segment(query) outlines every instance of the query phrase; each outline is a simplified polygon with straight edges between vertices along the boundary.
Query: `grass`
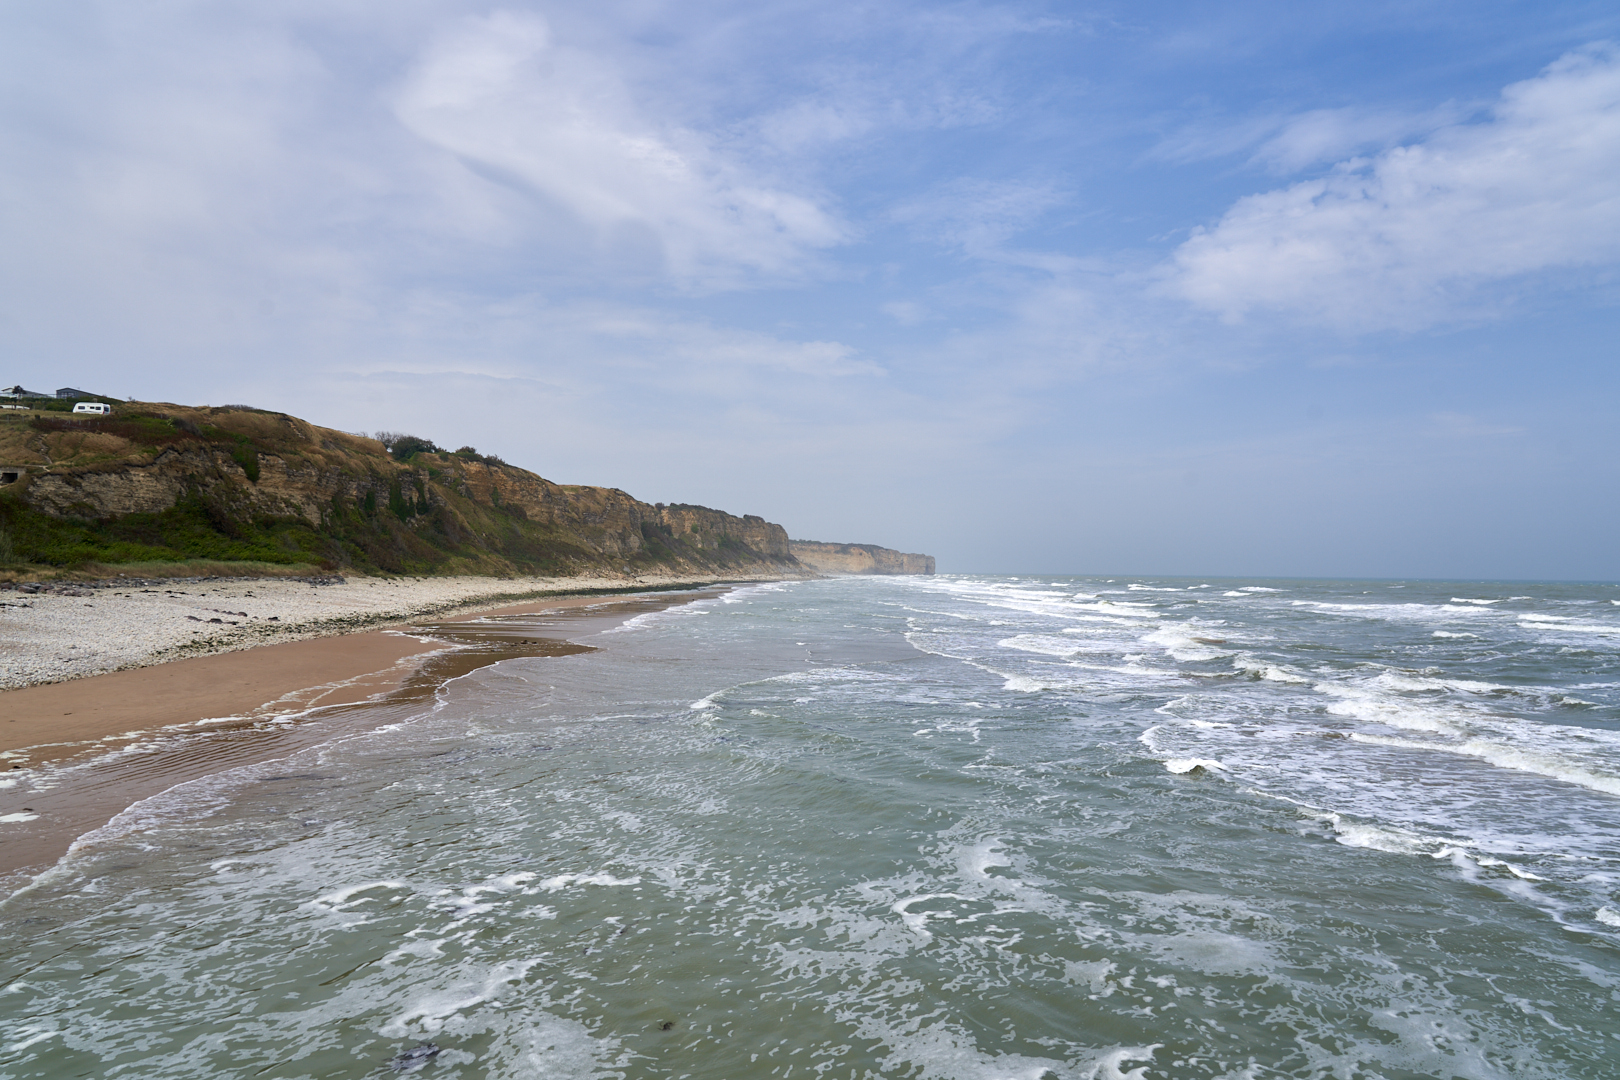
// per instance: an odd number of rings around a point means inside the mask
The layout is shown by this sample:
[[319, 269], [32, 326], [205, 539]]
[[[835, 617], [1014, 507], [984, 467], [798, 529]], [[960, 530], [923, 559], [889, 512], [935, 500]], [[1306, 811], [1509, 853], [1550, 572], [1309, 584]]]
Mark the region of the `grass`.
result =
[[114, 564], [183, 562], [201, 559], [217, 562], [248, 562], [279, 565], [331, 563], [331, 541], [300, 521], [268, 519], [245, 522], [232, 519], [226, 509], [194, 493], [160, 514], [133, 514], [102, 523], [56, 519], [10, 498], [0, 500], [0, 526], [11, 538], [12, 561], [54, 567], [71, 567], [87, 563]]

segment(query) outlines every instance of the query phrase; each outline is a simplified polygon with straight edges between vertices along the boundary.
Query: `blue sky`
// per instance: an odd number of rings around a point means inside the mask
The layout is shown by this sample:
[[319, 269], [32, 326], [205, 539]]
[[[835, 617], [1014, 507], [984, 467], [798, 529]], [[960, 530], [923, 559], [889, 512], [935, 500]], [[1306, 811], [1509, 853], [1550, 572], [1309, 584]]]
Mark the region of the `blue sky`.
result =
[[1620, 440], [1615, 422], [1620, 230], [1620, 11], [1601, 3], [1053, 4], [574, 3], [22, 3], [0, 5], [0, 381], [193, 403], [256, 403], [348, 430], [399, 429], [496, 453], [551, 478], [765, 515], [801, 538], [876, 542], [935, 554], [949, 571], [1620, 579]]

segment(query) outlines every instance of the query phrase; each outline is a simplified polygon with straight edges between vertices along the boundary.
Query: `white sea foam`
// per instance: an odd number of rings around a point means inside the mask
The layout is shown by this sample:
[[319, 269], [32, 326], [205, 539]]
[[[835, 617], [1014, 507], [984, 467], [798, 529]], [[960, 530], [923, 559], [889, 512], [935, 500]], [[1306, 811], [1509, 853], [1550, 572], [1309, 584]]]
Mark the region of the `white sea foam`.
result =
[[360, 902], [379, 898], [363, 894], [404, 890], [410, 888], [405, 882], [396, 880], [382, 880], [362, 883], [342, 888], [317, 897], [314, 903], [323, 907], [334, 909], [348, 906], [355, 896], [362, 897]]
[[1620, 928], [1620, 911], [1604, 906], [1597, 909], [1594, 916], [1597, 921], [1609, 926]]
[[1313, 681], [1310, 677], [1284, 665], [1262, 660], [1247, 654], [1240, 653], [1232, 660], [1232, 667], [1236, 671], [1264, 681], [1295, 684], [1308, 684]]
[[958, 862], [959, 873], [971, 878], [990, 878], [989, 870], [998, 867], [1007, 867], [1012, 865], [1004, 852], [1004, 845], [1000, 840], [990, 839], [968, 847], [959, 855]]
[[1354, 740], [1388, 746], [1453, 754], [1478, 759], [1499, 768], [1528, 773], [1571, 784], [1608, 795], [1620, 796], [1620, 774], [1598, 770], [1565, 754], [1507, 743], [1489, 738], [1473, 737], [1444, 742], [1406, 740], [1357, 731], [1350, 736]]
[[1003, 689], [1010, 691], [1025, 693], [1036, 693], [1042, 691], [1068, 689], [1075, 685], [1073, 680], [1057, 678], [1036, 678], [1023, 675], [993, 672], [1003, 677], [1005, 681]]
[[1396, 671], [1385, 671], [1373, 679], [1373, 684], [1390, 690], [1412, 692], [1435, 691], [1460, 691], [1472, 693], [1491, 693], [1512, 691], [1517, 688], [1474, 680], [1437, 678]]
[[1095, 611], [1112, 615], [1134, 618], [1160, 618], [1162, 613], [1153, 610], [1152, 604], [1123, 601], [1111, 601], [1104, 600], [1091, 604], [1074, 604], [1073, 607]]
[[944, 1023], [925, 1024], [909, 1019], [893, 1023], [871, 1015], [860, 1018], [855, 1035], [889, 1049], [880, 1061], [881, 1075], [913, 1076], [921, 1080], [1046, 1080], [1055, 1076], [1067, 1080], [1147, 1080], [1147, 1064], [1139, 1068], [1125, 1068], [1132, 1062], [1151, 1062], [1159, 1044], [1142, 1047], [1122, 1047], [1090, 1052], [1082, 1060], [1074, 1062], [1009, 1053], [992, 1053], [981, 1050], [971, 1036]]
[[53, 1024], [37, 1024], [35, 1025], [19, 1025], [8, 1032], [7, 1040], [1, 1048], [9, 1055], [14, 1055], [27, 1048], [49, 1040], [60, 1034], [60, 1030]]
[[1348, 821], [1339, 813], [1327, 813], [1314, 816], [1332, 829], [1335, 841], [1347, 847], [1364, 848], [1396, 854], [1439, 856], [1466, 842], [1451, 838], [1426, 835], [1393, 826], [1363, 822]]
[[909, 897], [895, 901], [889, 908], [899, 916], [908, 929], [925, 939], [932, 940], [934, 935], [926, 929], [928, 920], [936, 915], [952, 916], [952, 912], [913, 912], [909, 909], [914, 905], [933, 900], [944, 899], [960, 900], [965, 898], [956, 893], [947, 892], [943, 893], [930, 893]]
[[1218, 632], [1218, 627], [1185, 623], [1160, 628], [1142, 637], [1141, 641], [1162, 646], [1175, 661], [1194, 662], [1211, 660], [1233, 655], [1234, 650], [1222, 647], [1225, 642], [1214, 639], [1212, 635]]
[[[522, 871], [494, 877], [476, 885], [464, 886], [460, 890], [446, 889], [439, 892], [438, 904], [452, 910], [456, 922], [452, 927], [473, 916], [486, 913], [496, 909], [496, 900], [510, 893], [535, 891], [522, 888], [538, 876], [532, 872]], [[554, 917], [555, 913], [543, 908], [542, 915]]]
[[1476, 620], [1500, 618], [1490, 608], [1462, 607], [1445, 604], [1404, 603], [1398, 604], [1329, 602], [1308, 600], [1295, 600], [1290, 604], [1325, 614], [1386, 620], [1396, 622], [1445, 622], [1454, 624], [1460, 620]]
[[18, 823], [25, 822], [37, 819], [39, 815], [34, 813], [18, 812], [11, 813], [0, 815], [0, 823]]
[[551, 893], [575, 885], [590, 885], [607, 887], [636, 885], [641, 883], [641, 877], [617, 878], [609, 874], [599, 873], [597, 874], [567, 874], [543, 880], [538, 883], [538, 888]]
[[539, 960], [525, 960], [496, 964], [479, 978], [466, 979], [446, 989], [435, 989], [421, 995], [382, 1026], [380, 1031], [391, 1038], [403, 1039], [414, 1035], [438, 1033], [450, 1018], [499, 997], [507, 988], [519, 982]]
[[1493, 599], [1483, 599], [1452, 597], [1450, 602], [1454, 603], [1480, 605], [1490, 605], [1503, 602], [1501, 598]]
[[1464, 731], [1467, 717], [1446, 706], [1431, 706], [1419, 704], [1360, 686], [1338, 683], [1324, 683], [1314, 686], [1317, 692], [1337, 698], [1325, 707], [1330, 715], [1379, 724], [1404, 730], [1458, 735]]
[[1569, 617], [1520, 615], [1520, 628], [1568, 634], [1620, 635], [1620, 625], [1594, 623], [1577, 621]]
[[716, 600], [705, 600], [676, 605], [665, 609], [647, 612], [637, 615], [601, 632], [606, 635], [634, 632], [711, 614]]
[[1441, 630], [1436, 630], [1432, 632], [1432, 637], [1447, 639], [1478, 639], [1479, 635], [1473, 633], [1463, 632], [1453, 632]]
[[724, 604], [737, 604], [751, 600], [759, 596], [792, 590], [798, 586], [799, 582], [785, 580], [781, 581], [764, 582], [733, 588], [717, 599]]
[[1000, 647], [1041, 654], [1064, 657], [1073, 656], [1079, 649], [1074, 641], [1045, 635], [1025, 634], [1001, 640], [997, 643]]

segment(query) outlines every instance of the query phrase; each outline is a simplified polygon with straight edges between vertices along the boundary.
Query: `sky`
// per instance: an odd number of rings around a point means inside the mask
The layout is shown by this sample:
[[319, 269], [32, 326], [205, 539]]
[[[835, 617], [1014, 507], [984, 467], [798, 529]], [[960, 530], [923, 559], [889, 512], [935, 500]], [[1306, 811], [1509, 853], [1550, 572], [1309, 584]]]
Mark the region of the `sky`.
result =
[[558, 482], [613, 485], [647, 501], [699, 503], [782, 523], [795, 538], [874, 543], [936, 555], [941, 572], [1620, 580], [1620, 7], [1596, 2], [886, 3], [618, 0], [581, 2], [0, 0], [0, 382], [191, 404], [254, 404], [348, 431], [398, 430], [500, 456]]

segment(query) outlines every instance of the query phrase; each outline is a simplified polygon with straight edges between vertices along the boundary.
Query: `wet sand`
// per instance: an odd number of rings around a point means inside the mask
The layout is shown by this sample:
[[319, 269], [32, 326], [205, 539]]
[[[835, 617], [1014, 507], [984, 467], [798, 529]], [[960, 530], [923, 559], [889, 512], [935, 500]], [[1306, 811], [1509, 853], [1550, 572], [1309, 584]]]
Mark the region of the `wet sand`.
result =
[[0, 886], [14, 887], [64, 854], [75, 841], [141, 800], [189, 780], [283, 755], [327, 740], [410, 717], [448, 680], [501, 660], [524, 656], [564, 656], [593, 650], [568, 638], [589, 636], [638, 614], [720, 594], [722, 587], [616, 597], [582, 596], [532, 601], [399, 628], [288, 642], [0, 693]]

